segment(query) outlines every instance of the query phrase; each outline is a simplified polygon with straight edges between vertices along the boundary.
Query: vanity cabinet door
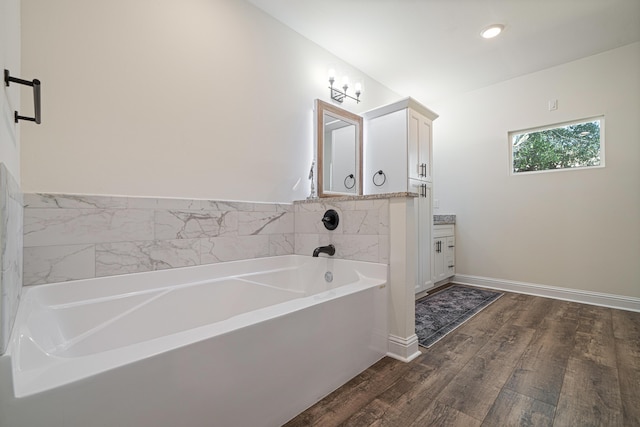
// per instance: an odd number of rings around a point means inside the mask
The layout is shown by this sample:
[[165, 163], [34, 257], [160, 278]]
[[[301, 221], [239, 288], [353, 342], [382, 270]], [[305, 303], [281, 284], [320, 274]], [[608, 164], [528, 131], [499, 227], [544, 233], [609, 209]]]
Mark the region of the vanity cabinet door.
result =
[[434, 282], [438, 282], [446, 278], [445, 255], [443, 248], [444, 247], [445, 239], [441, 238], [434, 238], [433, 241], [433, 255], [434, 263]]
[[[400, 192], [407, 191], [407, 122], [405, 109], [374, 118], [365, 122], [365, 139], [364, 174], [363, 178], [364, 182], [365, 194], [376, 194]], [[380, 170], [384, 174], [378, 174]]]
[[431, 232], [432, 217], [431, 212], [432, 188], [431, 184], [421, 181], [409, 179], [409, 191], [419, 194], [414, 202], [417, 238], [417, 264], [415, 294], [432, 288], [434, 284], [432, 274], [431, 239], [432, 241]]
[[434, 284], [451, 277], [455, 274], [455, 230], [454, 225], [435, 225], [433, 231], [433, 244], [432, 248], [433, 258], [433, 278]]
[[408, 168], [409, 178], [422, 180], [432, 182], [431, 164], [432, 152], [432, 146], [431, 142], [432, 136], [432, 121], [424, 116], [411, 109], [408, 109]]
[[455, 236], [448, 236], [446, 239], [445, 258], [446, 274], [445, 278], [451, 277], [455, 275]]

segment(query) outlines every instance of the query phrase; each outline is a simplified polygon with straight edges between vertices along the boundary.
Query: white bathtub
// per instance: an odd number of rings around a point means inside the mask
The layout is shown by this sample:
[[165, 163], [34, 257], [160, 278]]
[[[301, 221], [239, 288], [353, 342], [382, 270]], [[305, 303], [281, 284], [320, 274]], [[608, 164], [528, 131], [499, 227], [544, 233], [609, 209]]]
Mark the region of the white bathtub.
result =
[[[24, 288], [9, 348], [0, 359], [0, 426], [65, 426], [279, 426], [383, 357], [387, 350], [387, 265], [292, 255], [79, 281]], [[325, 282], [325, 272], [330, 271], [334, 280]]]

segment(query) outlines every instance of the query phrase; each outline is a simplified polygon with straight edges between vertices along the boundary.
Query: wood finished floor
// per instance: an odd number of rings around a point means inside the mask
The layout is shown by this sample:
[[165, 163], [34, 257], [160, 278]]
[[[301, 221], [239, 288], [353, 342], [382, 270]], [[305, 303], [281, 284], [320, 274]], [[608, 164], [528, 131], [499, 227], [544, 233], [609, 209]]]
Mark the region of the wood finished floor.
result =
[[386, 357], [289, 422], [285, 426], [465, 426], [640, 426], [640, 313], [619, 310], [511, 293], [505, 295], [429, 349], [420, 348], [423, 354], [408, 364]]

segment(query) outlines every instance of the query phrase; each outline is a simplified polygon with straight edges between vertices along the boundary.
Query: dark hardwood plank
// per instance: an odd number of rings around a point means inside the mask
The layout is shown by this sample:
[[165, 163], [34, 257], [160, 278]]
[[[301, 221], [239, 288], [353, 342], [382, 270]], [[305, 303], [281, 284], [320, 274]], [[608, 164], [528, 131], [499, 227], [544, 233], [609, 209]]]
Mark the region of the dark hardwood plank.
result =
[[553, 300], [547, 298], [532, 296], [527, 296], [526, 302], [520, 310], [511, 318], [510, 323], [521, 326], [531, 328], [536, 328], [544, 319], [549, 313]]
[[379, 394], [408, 372], [412, 365], [386, 357], [375, 365], [353, 379], [284, 425], [289, 427], [318, 425], [323, 426], [335, 426], [340, 424], [350, 417], [361, 408], [365, 406]]
[[516, 313], [523, 309], [527, 304], [526, 300], [519, 295], [511, 293], [505, 293], [504, 295], [485, 308], [479, 313], [474, 316], [471, 320], [462, 325], [455, 331], [476, 337], [492, 336], [506, 323], [510, 321]]
[[409, 426], [455, 427], [471, 427], [480, 426], [481, 422], [465, 414], [439, 402], [440, 401], [433, 401], [424, 410], [422, 415], [413, 423]]
[[[424, 413], [426, 407], [455, 376], [467, 362], [478, 351], [479, 345], [474, 339], [463, 334], [456, 334], [455, 338], [443, 342], [443, 351], [439, 352], [429, 349], [422, 357], [430, 361], [439, 360], [440, 364], [435, 367], [416, 362], [413, 369], [378, 396], [379, 402], [386, 405], [389, 409], [380, 418], [381, 425], [394, 425], [398, 426], [411, 425]], [[429, 358], [429, 353], [435, 353], [440, 357]]]
[[[563, 310], [550, 311], [550, 315], [539, 324], [534, 337], [526, 351], [514, 370], [505, 387], [511, 390], [549, 404], [556, 405], [560, 394], [566, 362], [573, 349], [577, 326], [577, 322], [570, 319], [562, 322], [563, 315], [558, 313]], [[556, 304], [555, 309], [564, 309], [566, 305]]]
[[533, 329], [507, 324], [506, 323], [498, 332], [454, 378], [437, 397], [438, 401], [447, 405], [474, 418], [481, 420], [486, 416], [505, 383], [511, 375], [512, 371], [527, 348], [535, 333]]
[[615, 343], [621, 396], [623, 408], [624, 424], [631, 426], [640, 426], [640, 338], [634, 339], [624, 339], [616, 338]]
[[580, 311], [575, 339], [575, 345], [570, 357], [593, 361], [614, 368], [617, 366], [615, 350], [612, 316], [612, 310], [604, 307], [588, 306], [586, 305], [580, 308]]
[[615, 338], [628, 339], [633, 339], [637, 340], [640, 339], [640, 312], [635, 312], [620, 310], [612, 310], [612, 317], [614, 333]]
[[568, 301], [550, 299], [550, 309], [548, 314], [545, 318], [551, 318], [558, 321], [576, 321], [580, 315], [581, 310], [584, 306], [584, 304]]
[[558, 402], [554, 424], [560, 426], [570, 425], [583, 426], [623, 426], [623, 410], [617, 373], [616, 369], [587, 360], [571, 358], [568, 362], [561, 394]]
[[467, 380], [461, 378], [453, 380], [450, 384], [438, 397], [439, 401], [461, 412], [481, 421], [487, 414], [501, 390], [501, 387], [491, 382]]
[[555, 412], [555, 406], [534, 399], [507, 389], [503, 389], [500, 393], [484, 420], [482, 425], [487, 427], [498, 426], [508, 426], [537, 427], [552, 426]]
[[364, 427], [383, 426], [382, 417], [390, 407], [377, 399], [374, 400], [347, 419], [339, 426], [350, 427]]
[[532, 398], [549, 404], [556, 405], [561, 391], [565, 370], [564, 366], [544, 360], [535, 358], [528, 358], [522, 360], [518, 365], [505, 385], [506, 388]]
[[615, 345], [621, 396], [623, 408], [624, 425], [640, 426], [640, 313], [620, 310], [612, 310], [613, 332], [615, 339]]
[[408, 414], [404, 411], [407, 408], [390, 406], [379, 400], [374, 400], [367, 407], [363, 408], [352, 417], [340, 426], [400, 426], [404, 427], [417, 426], [470, 427], [482, 425], [480, 421], [445, 405], [435, 400], [417, 401], [413, 407], [419, 409], [417, 413]]

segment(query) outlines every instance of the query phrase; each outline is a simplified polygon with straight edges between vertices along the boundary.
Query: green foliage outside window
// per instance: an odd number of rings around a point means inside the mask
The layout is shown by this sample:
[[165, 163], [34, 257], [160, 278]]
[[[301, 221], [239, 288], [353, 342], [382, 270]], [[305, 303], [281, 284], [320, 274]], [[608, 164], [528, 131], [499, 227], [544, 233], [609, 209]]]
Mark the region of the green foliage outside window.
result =
[[513, 163], [513, 173], [594, 166], [600, 166], [601, 160], [600, 119], [587, 122], [577, 123], [555, 128], [512, 135]]

